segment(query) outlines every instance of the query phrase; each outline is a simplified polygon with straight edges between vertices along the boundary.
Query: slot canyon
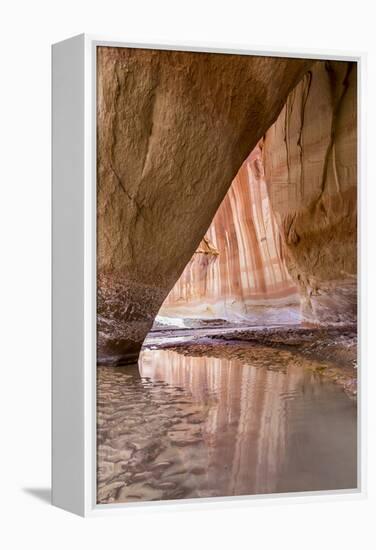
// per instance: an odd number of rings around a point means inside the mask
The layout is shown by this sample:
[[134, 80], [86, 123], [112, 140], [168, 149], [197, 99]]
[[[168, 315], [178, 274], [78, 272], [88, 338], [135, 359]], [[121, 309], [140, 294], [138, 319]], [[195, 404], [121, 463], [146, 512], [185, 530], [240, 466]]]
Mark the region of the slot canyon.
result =
[[[98, 391], [98, 502], [111, 502], [346, 488], [356, 486], [357, 261], [357, 66], [352, 62], [105, 47], [97, 47], [97, 335]], [[290, 451], [299, 438], [307, 438], [307, 449], [298, 458]], [[317, 430], [323, 430], [323, 441], [318, 441]], [[187, 481], [183, 483], [180, 474], [183, 467]], [[153, 431], [143, 424], [149, 418]], [[124, 436], [133, 433], [132, 443]], [[333, 440], [331, 430], [339, 432]]]

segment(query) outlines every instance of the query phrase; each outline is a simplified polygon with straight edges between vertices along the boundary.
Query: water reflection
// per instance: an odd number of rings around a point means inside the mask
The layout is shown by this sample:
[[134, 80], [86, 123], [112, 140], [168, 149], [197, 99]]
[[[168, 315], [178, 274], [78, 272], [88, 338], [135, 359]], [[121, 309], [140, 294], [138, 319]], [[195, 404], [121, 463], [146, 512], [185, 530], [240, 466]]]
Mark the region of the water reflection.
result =
[[268, 366], [262, 366], [263, 351], [260, 347], [260, 361], [253, 365], [223, 358], [186, 356], [170, 350], [144, 350], [140, 360], [140, 372], [117, 368], [99, 367], [98, 375], [98, 502], [117, 502], [316, 490], [351, 488], [356, 486], [356, 405], [336, 386], [285, 357], [284, 365], [271, 365], [269, 349]]

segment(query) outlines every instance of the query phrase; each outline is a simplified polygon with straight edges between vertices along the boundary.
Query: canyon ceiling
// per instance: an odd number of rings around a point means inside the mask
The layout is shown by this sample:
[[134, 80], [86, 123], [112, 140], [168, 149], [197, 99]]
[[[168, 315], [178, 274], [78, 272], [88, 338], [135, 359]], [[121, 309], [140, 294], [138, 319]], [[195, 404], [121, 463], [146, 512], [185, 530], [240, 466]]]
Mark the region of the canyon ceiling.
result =
[[256, 304], [295, 301], [298, 291], [304, 319], [325, 323], [352, 320], [356, 314], [356, 65], [343, 62], [314, 62], [310, 60], [100, 47], [97, 56], [97, 256], [98, 360], [136, 361], [143, 341], [167, 296], [164, 308], [174, 307], [182, 292], [182, 281], [199, 280], [199, 290], [183, 297], [184, 307], [196, 309], [197, 291], [216, 315], [224, 312], [244, 316]]

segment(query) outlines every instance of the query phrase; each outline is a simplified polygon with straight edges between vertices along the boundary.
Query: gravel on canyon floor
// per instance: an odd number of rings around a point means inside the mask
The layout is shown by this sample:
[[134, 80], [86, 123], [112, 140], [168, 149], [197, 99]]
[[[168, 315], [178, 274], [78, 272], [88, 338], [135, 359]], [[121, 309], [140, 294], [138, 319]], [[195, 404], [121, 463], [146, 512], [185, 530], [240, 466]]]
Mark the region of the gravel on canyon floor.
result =
[[[196, 334], [192, 331], [192, 338], [188, 341], [170, 343], [166, 341], [157, 347], [171, 349], [184, 355], [216, 357], [224, 357], [238, 360], [244, 363], [258, 364], [262, 367], [282, 369], [286, 359], [292, 359], [303, 367], [319, 372], [322, 376], [340, 385], [349, 396], [355, 397], [357, 393], [357, 326], [348, 326], [319, 328], [298, 326], [288, 327], [275, 327], [260, 329], [254, 329], [250, 328], [209, 335]], [[262, 348], [262, 361], [260, 364], [260, 348]]]

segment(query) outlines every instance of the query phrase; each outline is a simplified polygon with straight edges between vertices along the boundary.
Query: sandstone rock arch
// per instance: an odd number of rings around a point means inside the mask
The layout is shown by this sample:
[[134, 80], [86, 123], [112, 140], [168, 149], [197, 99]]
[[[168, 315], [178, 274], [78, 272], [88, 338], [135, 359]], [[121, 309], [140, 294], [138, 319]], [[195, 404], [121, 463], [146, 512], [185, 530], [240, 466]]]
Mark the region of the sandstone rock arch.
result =
[[98, 360], [136, 361], [141, 346], [163, 301], [195, 251], [243, 161], [279, 115], [288, 95], [311, 66], [312, 61], [294, 59], [99, 47], [98, 52], [97, 125], [97, 192], [98, 348]]

